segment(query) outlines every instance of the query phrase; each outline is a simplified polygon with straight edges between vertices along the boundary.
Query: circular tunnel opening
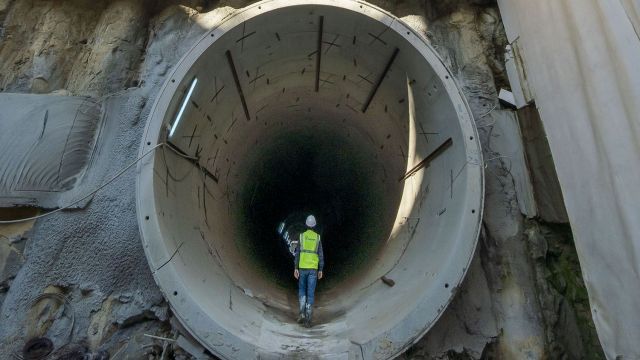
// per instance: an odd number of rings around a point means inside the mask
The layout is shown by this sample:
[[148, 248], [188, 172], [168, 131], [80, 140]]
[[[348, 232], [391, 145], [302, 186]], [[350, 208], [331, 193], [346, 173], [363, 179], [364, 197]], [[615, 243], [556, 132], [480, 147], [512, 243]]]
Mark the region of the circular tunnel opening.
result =
[[[178, 63], [163, 86], [150, 113], [140, 154], [152, 151], [139, 165], [137, 204], [142, 239], [152, 273], [182, 325], [211, 352], [226, 359], [335, 356], [339, 358], [392, 358], [412, 344], [433, 325], [461, 282], [474, 252], [481, 220], [483, 184], [480, 147], [468, 107], [453, 79], [429, 45], [407, 25], [374, 6], [356, 2], [269, 0], [242, 9], [218, 22]], [[325, 256], [325, 278], [319, 282], [316, 304], [316, 327], [301, 329], [294, 321], [297, 300], [293, 258], [276, 229], [283, 220], [312, 213], [318, 217]]]

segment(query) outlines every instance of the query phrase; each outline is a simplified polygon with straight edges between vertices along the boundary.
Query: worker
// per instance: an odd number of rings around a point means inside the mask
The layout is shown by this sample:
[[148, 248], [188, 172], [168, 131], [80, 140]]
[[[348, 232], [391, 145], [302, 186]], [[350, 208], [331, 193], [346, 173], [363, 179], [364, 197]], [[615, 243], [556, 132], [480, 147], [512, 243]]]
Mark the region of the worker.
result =
[[304, 323], [304, 327], [310, 327], [312, 316], [314, 300], [314, 294], [317, 280], [322, 279], [323, 275], [324, 259], [320, 235], [314, 229], [316, 226], [316, 218], [312, 215], [308, 215], [305, 221], [306, 230], [299, 235], [299, 244], [295, 252], [294, 273], [294, 277], [298, 280], [299, 310], [298, 323]]

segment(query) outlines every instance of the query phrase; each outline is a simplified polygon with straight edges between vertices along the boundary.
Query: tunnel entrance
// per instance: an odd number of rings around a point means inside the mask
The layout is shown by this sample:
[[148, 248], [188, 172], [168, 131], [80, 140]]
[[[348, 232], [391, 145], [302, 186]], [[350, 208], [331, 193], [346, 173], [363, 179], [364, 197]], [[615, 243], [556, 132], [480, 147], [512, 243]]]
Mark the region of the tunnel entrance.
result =
[[[224, 19], [204, 36], [174, 68], [151, 109], [140, 153], [156, 150], [140, 162], [137, 183], [137, 206], [142, 240], [153, 275], [182, 325], [211, 352], [224, 359], [235, 359], [327, 356], [344, 359], [392, 358], [419, 339], [437, 320], [463, 279], [474, 252], [481, 223], [483, 184], [481, 152], [470, 111], [451, 75], [425, 40], [404, 23], [374, 6], [359, 2], [269, 0], [254, 4]], [[276, 232], [279, 223], [292, 214], [314, 212], [322, 227], [326, 279], [320, 280], [315, 310], [320, 323], [312, 329], [299, 328], [293, 317], [297, 304], [292, 258]]]

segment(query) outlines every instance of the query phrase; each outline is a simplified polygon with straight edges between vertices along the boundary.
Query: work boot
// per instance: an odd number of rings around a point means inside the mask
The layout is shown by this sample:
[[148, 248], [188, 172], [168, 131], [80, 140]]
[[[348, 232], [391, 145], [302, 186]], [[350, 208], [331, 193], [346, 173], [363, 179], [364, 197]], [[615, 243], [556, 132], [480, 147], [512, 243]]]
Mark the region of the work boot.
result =
[[301, 324], [306, 320], [304, 311], [300, 311], [298, 316], [297, 320], [296, 320], [298, 324]]
[[311, 327], [312, 315], [313, 310], [310, 304], [306, 304], [305, 311], [304, 327], [310, 328]]
[[305, 320], [305, 313], [306, 297], [300, 297], [299, 300], [299, 314], [297, 319], [297, 323], [302, 324]]

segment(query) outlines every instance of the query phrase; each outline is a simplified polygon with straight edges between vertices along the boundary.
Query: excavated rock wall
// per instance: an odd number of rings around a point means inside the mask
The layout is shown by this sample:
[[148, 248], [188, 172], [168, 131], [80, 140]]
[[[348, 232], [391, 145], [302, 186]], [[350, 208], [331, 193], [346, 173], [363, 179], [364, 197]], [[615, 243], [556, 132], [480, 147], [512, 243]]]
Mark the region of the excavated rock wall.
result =
[[[476, 257], [455, 299], [432, 330], [401, 357], [408, 359], [479, 359], [602, 358], [569, 229], [567, 224], [550, 224], [540, 219], [563, 219], [559, 192], [538, 190], [528, 174], [543, 180], [554, 174], [544, 162], [544, 141], [523, 142], [516, 112], [501, 107], [496, 94], [500, 88], [508, 88], [503, 56], [506, 39], [495, 1], [467, 0], [441, 1], [372, 1], [403, 19], [427, 37], [456, 76], [474, 112], [485, 151], [486, 199], [483, 230]], [[179, 347], [143, 334], [176, 338], [169, 309], [153, 280], [142, 249], [135, 214], [134, 171], [129, 171], [94, 196], [83, 209], [61, 212], [36, 222], [0, 227], [0, 355], [18, 352], [29, 337], [47, 335], [61, 353], [76, 350], [91, 352], [105, 351], [120, 358], [159, 358], [164, 353], [180, 359], [187, 356]], [[106, 127], [97, 146], [98, 159], [92, 167], [100, 167], [93, 180], [98, 185], [136, 158], [142, 129], [156, 93], [170, 68], [212, 24], [249, 1], [217, 1], [71, 0], [43, 1], [0, 0], [0, 88], [2, 92], [35, 93], [87, 96], [100, 102]], [[70, 301], [66, 307], [54, 302], [31, 303], [42, 292], [62, 294]], [[3, 219], [33, 215], [37, 210], [4, 209], [0, 215]]]

